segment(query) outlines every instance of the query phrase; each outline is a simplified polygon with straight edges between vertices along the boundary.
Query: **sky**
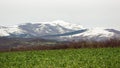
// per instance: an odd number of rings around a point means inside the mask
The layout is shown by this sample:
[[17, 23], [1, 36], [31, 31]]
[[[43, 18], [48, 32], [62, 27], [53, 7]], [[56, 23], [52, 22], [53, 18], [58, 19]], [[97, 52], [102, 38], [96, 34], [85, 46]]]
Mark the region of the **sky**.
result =
[[23, 23], [32, 22], [45, 22], [49, 21], [62, 20], [68, 22], [82, 25], [82, 26], [87, 28], [100, 27], [112, 28], [119, 29], [120, 31], [120, 0], [0, 0], [0, 25], [2, 25], [9, 26]]

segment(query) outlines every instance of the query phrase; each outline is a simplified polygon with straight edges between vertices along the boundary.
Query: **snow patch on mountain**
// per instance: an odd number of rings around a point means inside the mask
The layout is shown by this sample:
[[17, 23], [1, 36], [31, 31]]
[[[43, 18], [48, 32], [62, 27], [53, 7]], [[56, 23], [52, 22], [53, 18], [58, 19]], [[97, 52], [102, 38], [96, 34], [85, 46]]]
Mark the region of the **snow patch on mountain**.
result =
[[23, 33], [23, 29], [22, 31], [19, 27], [15, 26], [17, 27], [13, 26], [15, 27], [10, 27], [0, 26], [0, 36], [9, 36], [11, 34], [22, 34]]
[[99, 37], [103, 37], [102, 36], [106, 37], [110, 37], [114, 35], [114, 34], [115, 33], [111, 32], [108, 31], [104, 29], [106, 28], [97, 28], [99, 27], [90, 29], [87, 31], [83, 33], [72, 35], [75, 36], [81, 36], [79, 35], [92, 37], [94, 36], [98, 36], [99, 34]]
[[94, 28], [88, 29], [85, 31], [81, 33], [81, 32], [76, 34], [65, 36], [60, 36], [60, 40], [67, 41], [68, 40], [72, 41], [73, 40], [78, 40], [76, 41], [81, 40], [88, 40], [101, 41], [112, 39], [117, 38], [119, 39], [120, 37], [120, 31], [119, 31], [112, 29], [101, 28], [97, 27], [99, 28]]

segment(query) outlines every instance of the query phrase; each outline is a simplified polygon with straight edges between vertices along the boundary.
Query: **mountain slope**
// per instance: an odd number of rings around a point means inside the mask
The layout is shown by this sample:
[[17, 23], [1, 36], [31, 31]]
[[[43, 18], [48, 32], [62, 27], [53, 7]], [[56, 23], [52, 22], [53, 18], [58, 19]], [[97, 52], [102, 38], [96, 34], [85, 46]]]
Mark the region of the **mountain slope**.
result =
[[92, 28], [94, 29], [89, 29], [86, 31], [81, 33], [81, 32], [76, 34], [65, 36], [60, 36], [62, 40], [92, 40], [99, 41], [112, 39], [117, 38], [119, 39], [120, 37], [120, 31], [112, 29], [98, 28]]
[[21, 25], [19, 25], [20, 28], [30, 34], [36, 36], [43, 36], [48, 35], [61, 34], [68, 32], [70, 32], [78, 30], [84, 28], [80, 25], [77, 25], [68, 23], [63, 21], [55, 21], [51, 22], [41, 22], [36, 24], [28, 23]]
[[10, 36], [12, 34], [17, 35], [24, 34], [24, 31], [22, 30], [17, 26], [10, 27], [0, 26], [0, 36]]

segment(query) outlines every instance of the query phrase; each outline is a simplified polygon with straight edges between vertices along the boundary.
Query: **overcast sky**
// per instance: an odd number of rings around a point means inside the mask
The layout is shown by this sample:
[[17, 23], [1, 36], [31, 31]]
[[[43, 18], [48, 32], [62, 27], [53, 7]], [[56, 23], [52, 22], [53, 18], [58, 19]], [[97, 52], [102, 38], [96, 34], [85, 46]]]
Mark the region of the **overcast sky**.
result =
[[106, 27], [120, 29], [120, 0], [0, 0], [0, 25], [13, 25], [22, 23], [31, 22], [41, 22], [48, 21], [61, 20], [66, 21], [72, 23], [80, 24], [84, 26], [85, 27], [89, 28], [94, 27]]

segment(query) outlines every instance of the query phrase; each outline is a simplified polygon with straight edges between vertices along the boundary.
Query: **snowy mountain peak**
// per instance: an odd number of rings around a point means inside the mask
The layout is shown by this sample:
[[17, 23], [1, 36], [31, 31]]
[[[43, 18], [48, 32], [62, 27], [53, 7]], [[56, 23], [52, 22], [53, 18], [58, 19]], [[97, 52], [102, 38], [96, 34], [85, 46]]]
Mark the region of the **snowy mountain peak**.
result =
[[0, 36], [9, 36], [14, 35], [12, 36], [16, 35], [27, 34], [34, 36], [42, 36], [49, 35], [62, 34], [68, 32], [76, 31], [77, 30], [81, 30], [83, 27], [80, 25], [73, 24], [66, 22], [62, 21], [58, 20], [60, 21], [56, 20], [58, 21], [46, 22], [32, 23], [26, 23], [18, 25], [10, 26], [8, 27], [4, 26], [0, 26]]
[[58, 34], [62, 34], [68, 32], [70, 32], [83, 29], [84, 28], [80, 25], [72, 24], [67, 22], [61, 21], [56, 20], [58, 21], [46, 22], [32, 23], [27, 23], [19, 25], [19, 28], [23, 30], [32, 35], [37, 36], [53, 35]]
[[46, 25], [57, 26], [61, 26], [65, 28], [78, 30], [79, 29], [83, 29], [84, 27], [80, 25], [66, 22], [61, 20], [57, 20], [55, 21], [47, 22], [43, 22], [33, 23], [29, 23], [19, 24], [22, 25], [41, 25], [39, 26], [44, 25], [42, 26]]

